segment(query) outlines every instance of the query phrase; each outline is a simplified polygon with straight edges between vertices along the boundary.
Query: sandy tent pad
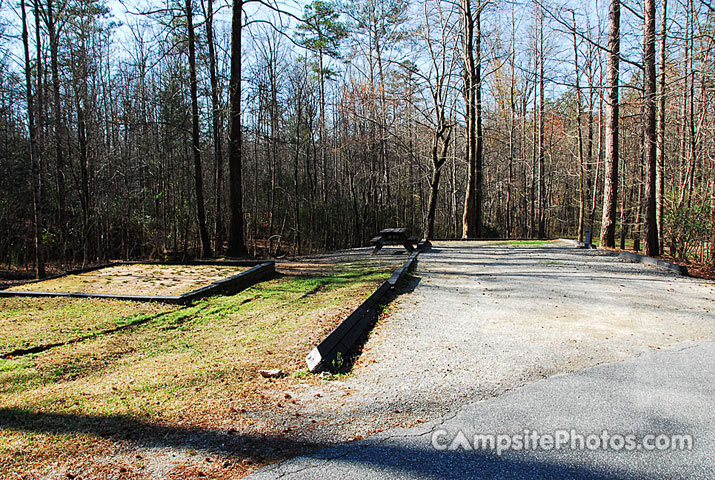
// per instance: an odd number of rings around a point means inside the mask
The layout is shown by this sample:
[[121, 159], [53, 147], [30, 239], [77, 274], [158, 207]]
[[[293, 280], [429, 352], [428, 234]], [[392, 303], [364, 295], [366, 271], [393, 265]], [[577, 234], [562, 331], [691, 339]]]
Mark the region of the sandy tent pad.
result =
[[208, 285], [213, 282], [238, 274], [248, 269], [249, 267], [213, 265], [167, 265], [145, 264], [120, 264], [84, 273], [68, 275], [39, 282], [12, 287], [11, 291], [72, 292], [119, 295], [179, 295]]

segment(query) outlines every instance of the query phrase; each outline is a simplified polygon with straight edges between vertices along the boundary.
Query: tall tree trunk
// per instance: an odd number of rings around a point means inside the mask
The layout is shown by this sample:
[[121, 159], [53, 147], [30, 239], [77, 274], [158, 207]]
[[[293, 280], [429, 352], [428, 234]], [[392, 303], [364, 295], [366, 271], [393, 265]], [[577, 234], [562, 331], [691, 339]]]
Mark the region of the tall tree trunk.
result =
[[215, 229], [214, 250], [218, 256], [223, 248], [224, 228], [222, 210], [223, 161], [222, 140], [223, 131], [221, 125], [220, 97], [219, 92], [213, 24], [214, 13], [213, 10], [213, 0], [207, 0], [206, 30], [209, 58], [209, 68], [211, 92], [212, 120], [212, 128], [214, 159], [215, 202], [214, 206], [215, 214], [214, 230]]
[[620, 33], [620, 0], [609, 0], [609, 28], [607, 74], [607, 98], [605, 112], [606, 121], [605, 144], [605, 153], [606, 167], [604, 187], [603, 212], [600, 243], [603, 247], [615, 248], [615, 233], [618, 191], [619, 137], [619, 79]]
[[[596, 218], [596, 213], [598, 202], [598, 197], [599, 179], [604, 156], [604, 121], [605, 116], [604, 112], [603, 77], [603, 57], [598, 49], [597, 51], [598, 59], [598, 101], [599, 105], [598, 110], [598, 127], [597, 131], [598, 139], [598, 146], [596, 158], [596, 166], [594, 174], [590, 219], [591, 231], [593, 235]], [[598, 36], [600, 42], [600, 32]]]
[[58, 56], [59, 44], [57, 22], [53, 8], [53, 0], [48, 0], [47, 5], [46, 18], [49, 38], [51, 67], [54, 101], [53, 109], [57, 183], [58, 207], [58, 222], [60, 227], [61, 235], [60, 243], [62, 250], [62, 257], [64, 258], [68, 240], [69, 232], [67, 220], [67, 214], [65, 184], [65, 158], [63, 146], [62, 129], [62, 109], [60, 99], [60, 86]]
[[480, 25], [481, 5], [481, 0], [477, 0], [476, 12], [472, 13], [471, 0], [462, 0], [461, 13], [463, 18], [464, 38], [463, 52], [464, 60], [464, 95], [466, 107], [466, 128], [468, 177], [463, 216], [463, 224], [462, 238], [473, 238], [481, 236], [482, 217], [483, 149], [481, 109], [481, 29]]
[[302, 90], [299, 96], [295, 99], [296, 103], [296, 124], [295, 145], [293, 169], [293, 178], [294, 196], [293, 203], [295, 219], [295, 228], [296, 232], [295, 243], [295, 256], [300, 255], [301, 249], [301, 233], [300, 210], [299, 172], [300, 146], [301, 146], [300, 137], [300, 133], [302, 118]]
[[690, 50], [690, 43], [688, 38], [690, 34], [691, 23], [689, 6], [690, 2], [686, 1], [686, 18], [683, 61], [683, 82], [681, 120], [681, 135], [679, 152], [680, 166], [679, 170], [680, 186], [677, 209], [680, 207], [685, 199], [685, 193], [687, 189], [687, 179], [688, 177], [686, 168], [687, 152], [687, 134], [688, 128], [687, 124], [688, 116], [688, 85], [689, 73], [688, 71], [689, 59], [692, 54]]
[[[278, 134], [279, 136], [277, 86], [278, 78], [277, 65], [272, 64], [269, 69], [270, 87], [270, 104], [269, 108], [270, 124], [270, 143], [269, 147], [270, 157], [269, 163], [270, 169], [269, 221], [269, 239], [274, 235], [276, 201], [277, 191], [280, 187], [278, 183]], [[269, 240], [269, 254], [270, 252], [270, 244], [272, 240]]]
[[697, 163], [696, 148], [697, 134], [696, 136], [695, 107], [695, 67], [694, 63], [695, 53], [694, 44], [696, 15], [693, 0], [689, 0], [688, 5], [690, 30], [686, 40], [690, 42], [690, 53], [689, 66], [690, 74], [689, 95], [690, 99], [689, 108], [689, 119], [688, 123], [689, 127], [689, 150], [688, 183], [687, 196], [688, 202], [687, 204], [689, 209], [693, 201], [694, 177]]
[[202, 166], [200, 149], [199, 116], [197, 86], [196, 61], [195, 56], [195, 35], [193, 23], [193, 8], [191, 0], [186, 0], [187, 30], [188, 28], [189, 54], [190, 90], [191, 101], [192, 121], [192, 146], [194, 162], [195, 185], [197, 208], [197, 217], [199, 230], [202, 246], [202, 258], [210, 258], [212, 254], [211, 246], [206, 223], [203, 188], [203, 183]]
[[514, 179], [513, 167], [515, 155], [516, 93], [515, 50], [515, 36], [516, 24], [513, 4], [512, 7], [511, 23], [510, 68], [509, 107], [509, 143], [508, 174], [506, 212], [506, 237], [511, 239], [514, 229], [513, 219], [515, 216], [512, 211], [514, 208], [513, 206], [512, 191]]
[[[383, 59], [381, 37], [379, 30], [378, 19], [375, 19], [374, 25], [375, 29], [373, 41], [378, 72], [380, 109], [379, 114], [379, 134], [380, 162], [385, 192], [384, 205], [392, 206], [392, 192], [390, 174], [390, 167], [387, 152], [387, 110], [387, 103], [384, 66], [383, 65]], [[395, 214], [390, 216], [395, 219]]]
[[42, 202], [42, 187], [41, 160], [38, 147], [32, 90], [31, 70], [25, 1], [21, 0], [22, 41], [24, 50], [26, 91], [28, 123], [30, 138], [30, 157], [32, 177], [33, 208], [34, 224], [35, 256], [34, 260], [35, 266], [35, 277], [39, 279], [45, 277], [44, 258]]
[[[446, 136], [442, 133], [436, 133], [434, 136], [431, 149], [431, 155], [433, 166], [432, 177], [430, 183], [430, 191], [428, 203], [427, 222], [427, 226], [425, 236], [428, 240], [434, 238], [434, 229], [438, 197], [439, 184], [441, 176], [441, 172], [447, 158], [451, 134], [448, 132]], [[440, 147], [440, 139], [441, 141], [441, 150]]]
[[656, 131], [656, 62], [655, 55], [656, 13], [655, 0], [645, 0], [644, 35], [644, 65], [645, 69], [644, 84], [644, 125], [645, 135], [644, 144], [646, 175], [645, 196], [645, 220], [644, 224], [645, 248], [645, 255], [656, 256], [660, 254], [658, 229], [656, 211], [656, 177], [657, 163], [656, 148], [657, 144]]
[[537, 203], [537, 176], [538, 154], [538, 137], [539, 133], [538, 110], [538, 92], [537, 87], [538, 83], [536, 70], [538, 61], [538, 35], [535, 35], [534, 53], [535, 57], [534, 92], [534, 100], [532, 130], [532, 150], [531, 154], [532, 158], [531, 165], [530, 186], [529, 190], [530, 196], [530, 224], [529, 233], [531, 237], [535, 236], [537, 231], [537, 218], [538, 214]]
[[662, 0], [660, 44], [660, 69], [658, 107], [658, 133], [657, 154], [656, 177], [656, 218], [659, 240], [660, 254], [663, 249], [663, 236], [664, 190], [665, 167], [666, 155], [666, 147], [665, 143], [666, 135], [666, 65], [666, 47], [667, 33], [666, 29], [667, 15], [667, 0]]
[[[81, 34], [69, 49], [72, 76], [71, 83], [73, 87], [76, 116], [77, 137], [80, 173], [79, 184], [80, 203], [82, 212], [81, 234], [82, 244], [82, 266], [86, 265], [92, 256], [90, 249], [91, 229], [91, 196], [90, 181], [91, 169], [89, 163], [87, 132], [86, 109], [89, 95], [88, 78], [88, 51], [85, 34]], [[70, 133], [68, 129], [68, 153], [71, 148], [69, 140]]]
[[230, 221], [228, 251], [229, 256], [242, 256], [248, 253], [245, 245], [244, 236], [243, 204], [242, 193], [242, 157], [241, 104], [241, 46], [242, 24], [242, 12], [243, 0], [234, 0], [232, 11], [231, 62], [230, 85], [230, 116], [229, 139], [229, 171], [230, 193]]
[[713, 169], [712, 173], [711, 204], [711, 227], [712, 229], [711, 234], [710, 257], [711, 264], [715, 266], [715, 169]]
[[546, 197], [545, 178], [545, 98], [544, 85], [545, 81], [544, 72], [544, 61], [545, 57], [544, 52], [543, 19], [544, 15], [542, 7], [540, 5], [538, 10], [539, 26], [539, 111], [538, 176], [538, 190], [537, 194], [538, 202], [538, 238], [545, 238], [546, 233], [545, 222]]
[[574, 61], [575, 75], [575, 84], [577, 99], [576, 125], [577, 131], [577, 145], [579, 166], [578, 181], [579, 210], [578, 229], [578, 239], [580, 243], [584, 241], [585, 214], [586, 206], [585, 204], [584, 171], [585, 173], [582, 128], [582, 97], [580, 85], [580, 75], [578, 61], [577, 27], [575, 18], [575, 14], [572, 10], [573, 26], [572, 34], [573, 38]]
[[36, 120], [38, 149], [42, 151], [43, 145], [43, 141], [45, 116], [44, 93], [44, 75], [42, 43], [41, 18], [41, 13], [40, 0], [34, 0], [33, 5], [33, 11], [35, 18], [36, 63], [36, 86], [37, 108], [37, 116]]
[[82, 106], [82, 101], [86, 98], [84, 85], [81, 87], [82, 95], [77, 91], [75, 100], [77, 115], [77, 128], [79, 152], [81, 187], [81, 196], [80, 198], [83, 216], [82, 221], [82, 250], [83, 254], [82, 265], [84, 266], [89, 262], [91, 254], [89, 250], [90, 246], [91, 228], [90, 229], [91, 217], [90, 200], [91, 200], [88, 158], [87, 131], [84, 108]]
[[325, 71], [324, 66], [323, 51], [320, 49], [318, 53], [319, 61], [319, 139], [320, 152], [322, 171], [322, 198], [324, 204], [327, 200], [328, 181], [327, 176], [326, 135], [326, 124], [325, 105], [326, 101], [325, 96]]
[[[626, 211], [627, 199], [628, 201], [629, 209], [631, 208], [632, 202], [633, 187], [628, 189], [628, 196], [626, 192], [625, 180], [626, 174], [620, 176], [620, 182], [622, 194], [621, 195], [620, 222], [620, 240], [619, 247], [621, 250], [625, 249], [625, 245], [627, 232], [626, 217]], [[626, 165], [624, 160], [623, 171], [626, 172]], [[630, 209], [628, 212], [630, 215]]]
[[484, 183], [483, 178], [483, 147], [484, 143], [483, 138], [482, 115], [482, 90], [481, 67], [481, 16], [482, 4], [481, 0], [477, 0], [476, 8], [475, 29], [474, 33], [475, 37], [475, 76], [474, 81], [475, 85], [475, 110], [476, 132], [475, 169], [475, 177], [474, 214], [475, 218], [474, 223], [474, 233], [476, 237], [482, 236], [483, 230], [483, 187]]
[[587, 211], [588, 218], [585, 220], [588, 226], [590, 233], [588, 240], [592, 243], [593, 231], [593, 220], [594, 202], [590, 202], [590, 197], [596, 189], [593, 179], [594, 128], [594, 111], [595, 107], [594, 92], [593, 55], [594, 47], [589, 43], [587, 68], [588, 76], [588, 88], [589, 92], [587, 129], [588, 133], [587, 141], [588, 145], [584, 175], [586, 179], [587, 205]]

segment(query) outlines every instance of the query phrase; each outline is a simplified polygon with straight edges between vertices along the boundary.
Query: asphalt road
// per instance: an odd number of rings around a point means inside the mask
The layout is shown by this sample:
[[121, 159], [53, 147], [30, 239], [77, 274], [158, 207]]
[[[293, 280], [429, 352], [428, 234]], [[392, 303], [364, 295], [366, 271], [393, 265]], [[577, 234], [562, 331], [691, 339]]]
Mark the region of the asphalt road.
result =
[[[715, 472], [715, 342], [690, 342], [621, 362], [597, 366], [574, 373], [556, 375], [491, 399], [468, 404], [450, 416], [412, 428], [386, 431], [362, 441], [343, 444], [266, 468], [248, 478], [255, 479], [411, 479], [415, 478], [456, 479], [714, 479]], [[494, 450], [474, 447], [474, 435], [505, 435], [498, 440], [502, 446], [517, 444], [516, 435], [526, 435], [528, 444], [533, 435], [535, 431], [544, 448], [501, 451], [499, 456]], [[692, 449], [677, 450], [618, 449], [622, 441], [643, 447], [672, 445], [676, 434], [693, 440]], [[565, 443], [561, 449], [547, 449], [549, 436], [557, 437]], [[604, 430], [609, 434], [605, 442], [601, 439]], [[591, 451], [585, 444], [600, 447]]]

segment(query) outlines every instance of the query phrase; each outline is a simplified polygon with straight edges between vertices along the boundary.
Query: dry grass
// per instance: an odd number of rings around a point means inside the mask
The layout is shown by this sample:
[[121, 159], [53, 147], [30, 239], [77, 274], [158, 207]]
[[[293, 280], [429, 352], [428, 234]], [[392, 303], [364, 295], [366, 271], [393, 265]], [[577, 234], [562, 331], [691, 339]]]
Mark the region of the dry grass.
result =
[[130, 264], [126, 265], [117, 265], [89, 272], [61, 277], [40, 282], [12, 287], [8, 290], [21, 291], [72, 292], [125, 295], [179, 295], [207, 285], [213, 282], [245, 271], [248, 267], [205, 265], [165, 265], [143, 264]]
[[[306, 376], [303, 359], [310, 349], [389, 275], [391, 268], [362, 267], [356, 264], [319, 276], [282, 276], [255, 286], [236, 295], [211, 297], [190, 307], [167, 309], [144, 323], [39, 353], [0, 361], [0, 459], [0, 476], [17, 473], [24, 478], [64, 478], [68, 474], [89, 478], [226, 478], [240, 476], [257, 464], [306, 448], [305, 441], [286, 430], [286, 418], [280, 402], [290, 402], [282, 393], [293, 384], [320, 380]], [[288, 375], [283, 379], [263, 379], [257, 372], [260, 368], [282, 368]], [[84, 299], [86, 308], [104, 309], [105, 302]], [[309, 427], [311, 419], [302, 419]]]

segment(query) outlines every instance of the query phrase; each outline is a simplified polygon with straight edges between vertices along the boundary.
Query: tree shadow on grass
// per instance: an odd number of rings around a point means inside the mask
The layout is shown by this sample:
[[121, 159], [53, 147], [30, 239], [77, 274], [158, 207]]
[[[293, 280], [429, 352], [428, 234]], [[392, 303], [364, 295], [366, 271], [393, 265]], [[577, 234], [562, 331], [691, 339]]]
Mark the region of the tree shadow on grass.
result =
[[280, 434], [241, 433], [233, 429], [223, 430], [189, 426], [180, 426], [155, 423], [139, 417], [124, 415], [96, 415], [44, 412], [15, 408], [1, 408], [0, 413], [0, 430], [11, 430], [54, 435], [93, 435], [113, 441], [128, 442], [137, 446], [149, 448], [170, 448], [200, 450], [210, 453], [227, 455], [243, 458], [249, 458], [278, 460], [294, 456], [324, 446], [296, 435]]

